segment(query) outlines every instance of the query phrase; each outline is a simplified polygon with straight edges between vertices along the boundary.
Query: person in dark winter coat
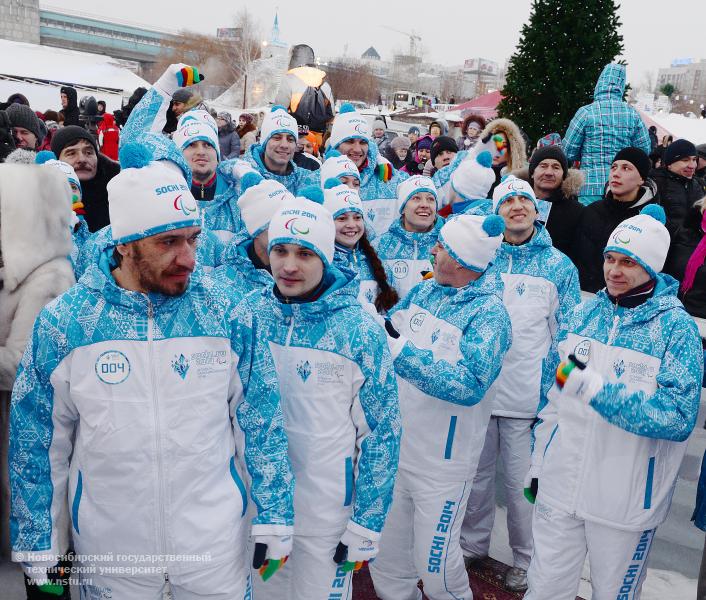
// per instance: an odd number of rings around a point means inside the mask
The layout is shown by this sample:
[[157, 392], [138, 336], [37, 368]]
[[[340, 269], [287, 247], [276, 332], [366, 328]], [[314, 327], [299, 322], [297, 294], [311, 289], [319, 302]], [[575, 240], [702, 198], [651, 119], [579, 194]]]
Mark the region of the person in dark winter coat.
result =
[[552, 245], [565, 254], [574, 262], [573, 249], [575, 237], [582, 213], [583, 207], [578, 200], [578, 194], [583, 182], [583, 173], [577, 169], [569, 169], [566, 157], [560, 146], [542, 146], [536, 149], [530, 158], [529, 167], [513, 172], [516, 177], [526, 180], [532, 185], [539, 204], [539, 222], [544, 224], [552, 240]]
[[34, 111], [28, 106], [18, 103], [13, 103], [5, 111], [9, 119], [14, 140], [16, 147], [32, 151], [36, 151], [41, 145], [47, 133], [46, 127], [43, 121], [37, 117]]
[[240, 157], [240, 139], [236, 131], [236, 127], [233, 122], [231, 114], [227, 112], [219, 112], [216, 121], [218, 125], [218, 134], [221, 156], [221, 160], [226, 160]]
[[603, 254], [611, 232], [623, 221], [639, 214], [645, 205], [658, 202], [657, 187], [648, 177], [651, 162], [646, 153], [639, 148], [629, 147], [617, 152], [611, 166], [607, 189], [602, 199], [584, 207], [576, 234], [575, 246], [573, 252], [579, 273], [581, 290], [594, 293], [605, 287], [603, 267]]
[[483, 116], [473, 113], [465, 117], [461, 127], [462, 134], [457, 140], [457, 145], [459, 150], [469, 150], [474, 147], [480, 138], [481, 133], [487, 124], [486, 120]]
[[417, 140], [415, 150], [411, 154], [410, 158], [406, 161], [404, 166], [401, 170], [411, 175], [421, 175], [427, 162], [430, 158], [430, 151], [433, 140], [430, 135], [424, 135]]
[[706, 197], [696, 201], [689, 210], [682, 226], [672, 237], [669, 254], [665, 266], [664, 271], [680, 281], [679, 297], [687, 311], [694, 317], [706, 318], [706, 267], [704, 263], [706, 256], [706, 220], [704, 216], [704, 209], [706, 205]]
[[405, 165], [406, 161], [410, 159], [410, 151], [411, 141], [407, 136], [401, 135], [392, 139], [385, 152], [384, 155], [391, 163], [396, 170], [402, 169]]
[[86, 221], [90, 231], [94, 232], [109, 224], [107, 183], [120, 172], [120, 165], [103, 154], [99, 153], [95, 138], [84, 128], [77, 126], [69, 126], [57, 131], [53, 138], [51, 149], [58, 159], [71, 165], [75, 171], [80, 181]]
[[650, 176], [656, 184], [659, 192], [659, 196], [667, 217], [667, 228], [672, 239], [676, 238], [688, 215], [695, 202], [706, 195], [706, 185], [703, 180], [695, 176], [697, 161], [697, 150], [691, 142], [683, 139], [679, 139], [670, 144], [665, 150], [662, 163], [662, 167], [653, 171]]
[[426, 163], [424, 168], [423, 175], [427, 177], [431, 177], [440, 169], [450, 164], [458, 152], [458, 147], [455, 141], [452, 137], [442, 135], [437, 137], [432, 143], [430, 150], [430, 158]]
[[62, 108], [60, 112], [64, 115], [64, 126], [76, 125], [80, 127], [80, 122], [79, 117], [80, 113], [77, 102], [77, 92], [73, 87], [67, 86], [60, 87], [61, 101]]

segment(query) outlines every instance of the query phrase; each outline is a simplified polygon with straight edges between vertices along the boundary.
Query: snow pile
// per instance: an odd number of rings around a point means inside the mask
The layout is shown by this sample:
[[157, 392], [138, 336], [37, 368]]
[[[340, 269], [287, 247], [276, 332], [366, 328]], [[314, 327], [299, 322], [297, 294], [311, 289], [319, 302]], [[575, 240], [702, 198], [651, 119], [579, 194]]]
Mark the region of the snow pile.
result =
[[658, 125], [666, 130], [673, 135], [674, 139], [683, 138], [687, 139], [695, 144], [706, 143], [706, 119], [698, 118], [689, 118], [682, 115], [670, 113], [659, 113], [649, 115]]

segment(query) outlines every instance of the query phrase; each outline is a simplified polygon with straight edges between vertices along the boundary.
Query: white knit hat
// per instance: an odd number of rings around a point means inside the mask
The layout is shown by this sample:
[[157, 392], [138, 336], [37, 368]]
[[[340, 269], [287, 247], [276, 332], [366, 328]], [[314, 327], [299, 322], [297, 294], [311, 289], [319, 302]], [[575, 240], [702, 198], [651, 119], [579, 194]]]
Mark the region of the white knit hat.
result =
[[284, 201], [294, 199], [293, 195], [280, 183], [274, 180], [265, 180], [259, 173], [251, 172], [244, 175], [241, 181], [241, 194], [237, 202], [238, 209], [246, 229], [250, 237], [254, 238], [267, 228], [273, 215]]
[[357, 191], [348, 187], [335, 178], [330, 178], [325, 182], [324, 191], [324, 206], [332, 215], [333, 219], [348, 212], [356, 212], [364, 216], [362, 202]]
[[189, 123], [197, 122], [198, 123], [204, 123], [210, 126], [213, 131], [218, 135], [218, 126], [216, 121], [208, 111], [199, 109], [197, 110], [190, 110], [180, 116], [177, 123], [177, 129]]
[[497, 215], [482, 216], [462, 214], [449, 220], [440, 230], [438, 241], [457, 262], [467, 269], [477, 272], [484, 272], [493, 259], [502, 242], [505, 225], [504, 220]]
[[670, 244], [670, 235], [665, 226], [666, 218], [664, 210], [660, 205], [650, 204], [643, 208], [639, 214], [624, 221], [614, 229], [609, 238], [604, 252], [617, 252], [631, 257], [643, 267], [652, 278], [663, 270]]
[[107, 184], [109, 213], [114, 244], [123, 244], [171, 230], [201, 225], [200, 210], [178, 166], [167, 161], [153, 161], [153, 155], [149, 149], [137, 143], [126, 143], [120, 151], [121, 171]]
[[324, 196], [322, 190], [317, 187], [311, 186], [302, 189], [296, 198], [284, 201], [271, 219], [268, 230], [269, 234], [268, 253], [275, 244], [296, 244], [312, 250], [319, 256], [326, 268], [332, 263], [334, 254], [335, 227], [331, 213], [323, 206]]
[[329, 142], [332, 148], [336, 148], [344, 141], [356, 138], [369, 142], [371, 135], [370, 127], [366, 118], [360, 113], [349, 103], [344, 103], [341, 107], [339, 112], [334, 119]]
[[71, 165], [65, 162], [58, 160], [53, 152], [48, 150], [44, 150], [37, 153], [35, 159], [36, 164], [47, 165], [57, 169], [64, 175], [70, 184], [75, 184], [81, 191], [81, 186], [80, 181]]
[[492, 204], [494, 213], [498, 214], [500, 206], [503, 202], [514, 196], [522, 196], [531, 200], [538, 212], [538, 203], [532, 187], [529, 183], [514, 176], [510, 175], [502, 180], [496, 187], [493, 193], [493, 200]]
[[492, 169], [492, 158], [489, 152], [483, 151], [477, 155], [462, 161], [452, 174], [450, 182], [452, 190], [463, 199], [467, 201], [471, 200], [486, 199], [489, 191], [495, 180], [495, 173]]
[[355, 164], [346, 156], [341, 154], [337, 150], [333, 149], [326, 152], [326, 159], [320, 169], [320, 177], [322, 188], [327, 180], [331, 178], [339, 178], [345, 176], [356, 177], [360, 182], [360, 174], [358, 169]]
[[203, 141], [211, 145], [216, 151], [218, 159], [220, 161], [220, 148], [218, 139], [218, 135], [207, 123], [194, 120], [188, 120], [179, 128], [174, 132], [172, 138], [174, 142], [181, 151], [196, 141]]
[[414, 175], [403, 181], [397, 186], [397, 195], [399, 207], [399, 213], [402, 214], [407, 202], [411, 197], [420, 192], [427, 192], [432, 194], [437, 202], [437, 210], [438, 208], [438, 197], [436, 188], [431, 178], [420, 175]]
[[265, 114], [261, 128], [260, 143], [263, 148], [265, 147], [272, 136], [279, 133], [285, 133], [293, 136], [295, 140], [298, 139], [298, 126], [297, 122], [293, 116], [289, 115], [285, 108], [280, 105], [274, 105], [269, 112]]

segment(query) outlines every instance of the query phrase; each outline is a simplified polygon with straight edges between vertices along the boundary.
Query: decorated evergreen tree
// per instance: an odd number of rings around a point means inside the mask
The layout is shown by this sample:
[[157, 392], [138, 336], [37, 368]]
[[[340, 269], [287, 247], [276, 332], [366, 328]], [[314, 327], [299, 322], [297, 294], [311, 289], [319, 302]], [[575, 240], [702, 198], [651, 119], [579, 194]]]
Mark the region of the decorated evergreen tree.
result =
[[579, 107], [593, 101], [593, 90], [603, 67], [614, 60], [623, 50], [623, 39], [618, 30], [620, 23], [617, 13], [618, 6], [614, 0], [533, 0], [529, 22], [523, 26], [519, 43], [509, 62], [505, 86], [502, 91], [504, 97], [498, 108], [500, 115], [514, 120], [533, 141], [551, 132], [558, 132], [563, 136], [570, 121]]

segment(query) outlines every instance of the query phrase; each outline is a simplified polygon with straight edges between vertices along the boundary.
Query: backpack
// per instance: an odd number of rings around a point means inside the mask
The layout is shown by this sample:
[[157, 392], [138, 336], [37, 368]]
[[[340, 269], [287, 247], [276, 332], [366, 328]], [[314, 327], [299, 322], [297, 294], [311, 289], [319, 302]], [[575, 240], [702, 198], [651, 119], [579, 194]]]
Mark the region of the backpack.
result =
[[333, 112], [331, 106], [320, 87], [308, 86], [302, 96], [296, 110], [292, 114], [300, 125], [307, 125], [311, 131], [320, 132], [325, 131], [326, 125], [333, 117]]

